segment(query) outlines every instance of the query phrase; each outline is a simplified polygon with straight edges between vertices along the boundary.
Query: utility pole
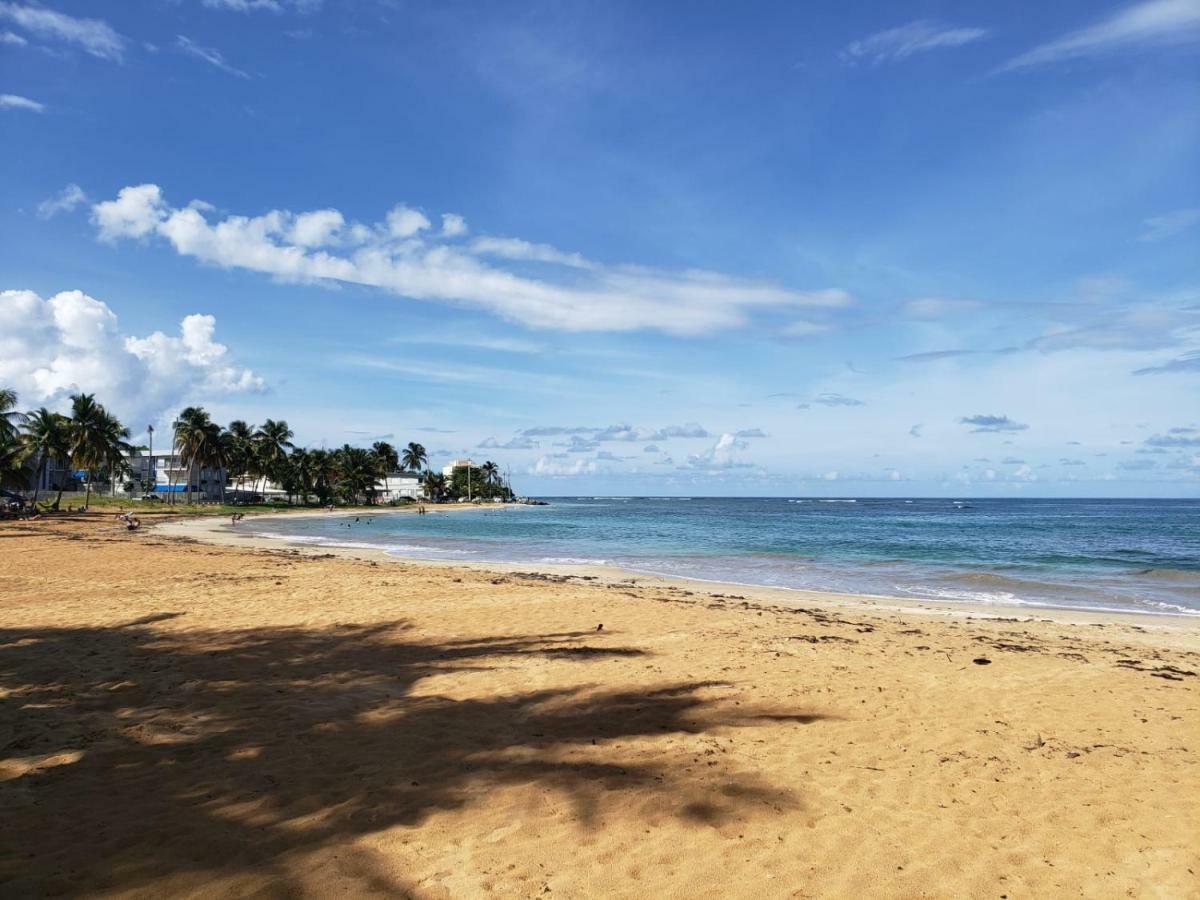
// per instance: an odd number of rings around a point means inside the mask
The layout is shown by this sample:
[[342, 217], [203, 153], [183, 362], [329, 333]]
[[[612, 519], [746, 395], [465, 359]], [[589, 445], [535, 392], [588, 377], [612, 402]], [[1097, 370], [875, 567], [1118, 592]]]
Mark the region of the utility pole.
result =
[[152, 424], [147, 427], [149, 439], [149, 456], [148, 469], [150, 485], [150, 491], [152, 495], [156, 493], [157, 481], [155, 464], [153, 452], [153, 440], [154, 428]]

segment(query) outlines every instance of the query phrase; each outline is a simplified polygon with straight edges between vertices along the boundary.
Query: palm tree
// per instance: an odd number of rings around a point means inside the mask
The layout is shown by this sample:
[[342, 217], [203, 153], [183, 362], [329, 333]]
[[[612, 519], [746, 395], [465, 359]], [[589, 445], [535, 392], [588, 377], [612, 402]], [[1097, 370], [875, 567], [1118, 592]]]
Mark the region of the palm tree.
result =
[[373, 444], [371, 451], [376, 462], [379, 472], [383, 477], [385, 485], [385, 494], [391, 493], [388, 478], [389, 474], [397, 469], [399, 465], [399, 456], [395, 448], [389, 443], [380, 441]]
[[[68, 419], [59, 413], [52, 412], [43, 407], [28, 415], [22, 427], [24, 434], [23, 438], [30, 455], [38, 458], [33, 502], [36, 504], [42, 481], [49, 461], [66, 459], [69, 454]], [[61, 499], [61, 482], [59, 495]]]
[[419, 472], [428, 464], [426, 449], [420, 443], [410, 442], [404, 449], [401, 460], [403, 467], [406, 471]]
[[245, 475], [250, 474], [254, 458], [252, 450], [255, 428], [242, 420], [233, 420], [226, 431], [228, 466], [231, 472], [237, 472], [239, 492], [244, 488]]
[[446, 489], [446, 480], [443, 475], [427, 470], [424, 477], [424, 484], [425, 492], [433, 502], [439, 501], [444, 494]]
[[292, 453], [286, 466], [289, 477], [289, 494], [294, 491], [300, 495], [302, 504], [307, 505], [309, 493], [313, 491], [313, 456], [309, 451], [303, 448], [297, 448]]
[[71, 463], [75, 468], [84, 470], [87, 475], [87, 491], [84, 508], [89, 508], [92, 483], [97, 472], [125, 465], [125, 454], [133, 450], [127, 442], [130, 432], [100, 404], [96, 402], [93, 394], [78, 394], [71, 396], [72, 412], [67, 428], [68, 438], [68, 453]]
[[484, 478], [484, 483], [489, 486], [496, 484], [499, 479], [499, 469], [496, 463], [489, 460], [482, 464], [480, 471]]
[[376, 467], [371, 453], [365, 449], [344, 445], [336, 454], [335, 470], [337, 477], [337, 491], [346, 502], [354, 503], [360, 495], [365, 495], [369, 500], [374, 493], [376, 480]]
[[313, 489], [322, 504], [330, 502], [334, 495], [334, 487], [337, 479], [334, 454], [324, 449], [317, 449], [308, 452], [308, 465], [311, 475]]
[[26, 487], [30, 473], [27, 465], [28, 453], [28, 446], [15, 435], [9, 432], [0, 432], [0, 487], [9, 488], [20, 490]]
[[0, 391], [0, 437], [15, 438], [18, 426], [24, 422], [26, 418], [24, 414], [16, 410], [18, 395], [14, 390], [3, 387]]
[[186, 501], [190, 506], [192, 498], [193, 473], [197, 464], [204, 466], [216, 448], [210, 445], [216, 441], [219, 432], [214, 433], [214, 426], [207, 412], [202, 407], [186, 407], [179, 415], [173, 424], [174, 445], [182, 463], [187, 469]]
[[264, 491], [267, 476], [275, 474], [281, 462], [286, 460], [288, 451], [294, 448], [291, 439], [294, 435], [284, 419], [278, 421], [267, 419], [259, 430], [254, 435], [254, 446], [257, 459], [261, 467]]

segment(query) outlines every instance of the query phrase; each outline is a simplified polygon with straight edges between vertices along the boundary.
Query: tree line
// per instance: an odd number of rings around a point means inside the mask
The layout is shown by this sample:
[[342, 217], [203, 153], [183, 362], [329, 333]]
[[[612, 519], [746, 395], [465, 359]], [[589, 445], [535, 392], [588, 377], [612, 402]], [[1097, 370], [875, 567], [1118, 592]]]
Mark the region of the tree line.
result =
[[[320, 504], [377, 502], [381, 480], [384, 494], [390, 492], [389, 477], [398, 471], [419, 477], [427, 497], [435, 502], [469, 496], [473, 499], [512, 499], [512, 493], [494, 462], [455, 471], [453, 479], [429, 470], [426, 448], [412, 441], [401, 450], [382, 440], [367, 448], [346, 445], [334, 450], [304, 448], [293, 444], [294, 434], [285, 420], [266, 419], [260, 427], [238, 419], [223, 428], [201, 407], [189, 406], [172, 422], [172, 443], [186, 477], [184, 491], [186, 502], [192, 503], [192, 490], [201, 471], [231, 473], [233, 483], [223, 476], [218, 487], [223, 502], [229, 487], [241, 498], [259, 496], [270, 482], [305, 505], [314, 497]], [[88, 393], [70, 396], [70, 415], [43, 409], [19, 413], [15, 391], [0, 388], [0, 486], [22, 489], [35, 479], [34, 503], [48, 463], [53, 461], [86, 473], [87, 493], [85, 504], [90, 503], [92, 483], [106, 477], [114, 484], [127, 478], [126, 489], [155, 490], [154, 482], [137, 483], [129, 458], [137, 449], [127, 442], [131, 432]], [[53, 507], [62, 500], [61, 482]]]

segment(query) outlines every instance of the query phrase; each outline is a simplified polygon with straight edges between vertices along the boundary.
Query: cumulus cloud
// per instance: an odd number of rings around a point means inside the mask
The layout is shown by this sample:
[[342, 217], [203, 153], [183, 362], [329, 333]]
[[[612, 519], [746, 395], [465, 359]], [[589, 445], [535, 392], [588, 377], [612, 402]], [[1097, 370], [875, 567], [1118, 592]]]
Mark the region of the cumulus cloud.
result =
[[118, 62], [122, 60], [125, 48], [125, 40], [102, 19], [78, 18], [38, 6], [31, 6], [8, 2], [0, 2], [0, 20], [10, 21], [23, 30], [42, 39], [58, 41], [78, 46], [87, 53], [97, 58]]
[[755, 311], [782, 314], [802, 308], [836, 309], [850, 304], [849, 294], [837, 289], [798, 291], [701, 270], [669, 271], [622, 265], [572, 265], [572, 254], [540, 260], [549, 264], [534, 276], [493, 261], [520, 261], [525, 242], [504, 238], [447, 243], [442, 233], [432, 231], [425, 214], [404, 206], [395, 207], [381, 224], [349, 223], [342, 227], [338, 252], [298, 244], [293, 236], [297, 215], [277, 209], [256, 217], [232, 216], [209, 222], [206, 208], [194, 203], [180, 208], [169, 206], [157, 184], [122, 188], [115, 199], [94, 205], [92, 214], [101, 240], [154, 237], [167, 241], [179, 254], [222, 267], [245, 269], [296, 282], [343, 282], [377, 287], [408, 298], [480, 308], [531, 327], [573, 331], [625, 331], [649, 329], [677, 335], [698, 335], [746, 325]]
[[974, 27], [953, 27], [926, 20], [918, 20], [898, 27], [878, 32], [850, 43], [840, 54], [844, 62], [868, 61], [875, 64], [904, 60], [916, 54], [936, 49], [958, 47], [983, 39], [988, 34], [985, 29]]
[[1001, 67], [999, 71], [1009, 71], [1078, 58], [1100, 55], [1126, 49], [1192, 42], [1200, 38], [1200, 5], [1194, 0], [1147, 0], [1130, 6], [1096, 23], [1034, 48], [1014, 58]]
[[528, 471], [529, 474], [553, 477], [566, 477], [592, 474], [599, 470], [595, 460], [583, 457], [579, 457], [571, 461], [566, 461], [554, 455], [544, 455], [538, 459]]
[[40, 113], [44, 112], [46, 108], [42, 103], [20, 95], [8, 94], [0, 94], [0, 109], [12, 109], [23, 110]]
[[48, 219], [62, 212], [69, 212], [87, 201], [86, 193], [76, 184], [72, 183], [66, 186], [55, 196], [40, 203], [37, 209], [37, 213], [40, 218]]
[[463, 217], [459, 215], [451, 213], [446, 213], [441, 216], [442, 224], [442, 235], [449, 238], [464, 236], [468, 231], [468, 227]]
[[0, 383], [16, 389], [24, 404], [60, 405], [68, 394], [80, 391], [97, 394], [100, 400], [126, 418], [154, 419], [182, 403], [237, 392], [257, 392], [264, 389], [264, 380], [235, 362], [226, 347], [214, 340], [215, 319], [208, 315], [189, 315], [182, 320], [177, 336], [156, 332], [145, 337], [125, 336], [119, 329], [117, 315], [107, 304], [80, 291], [65, 291], [45, 299], [29, 290], [0, 291]]
[[1023, 431], [1028, 429], [1028, 425], [1016, 422], [1006, 416], [1001, 416], [986, 414], [980, 414], [960, 418], [958, 423], [973, 426], [972, 433], [999, 433]]
[[714, 446], [703, 452], [689, 456], [685, 468], [701, 470], [719, 470], [735, 468], [751, 468], [752, 464], [740, 461], [736, 458], [738, 453], [747, 449], [748, 445], [746, 441], [739, 439], [732, 433], [723, 433]]

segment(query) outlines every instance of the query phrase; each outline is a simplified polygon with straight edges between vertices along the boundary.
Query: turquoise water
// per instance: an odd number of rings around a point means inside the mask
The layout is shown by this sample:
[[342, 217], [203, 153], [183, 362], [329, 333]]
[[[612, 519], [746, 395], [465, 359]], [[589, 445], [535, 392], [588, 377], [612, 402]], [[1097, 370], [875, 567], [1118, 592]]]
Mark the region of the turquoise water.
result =
[[733, 583], [992, 604], [1118, 610], [1127, 612], [1200, 614], [1200, 501], [1075, 500], [807, 499], [765, 498], [554, 498], [548, 507], [489, 508], [423, 516], [381, 513], [356, 519], [337, 516], [256, 521], [256, 531], [302, 543], [378, 548], [402, 557], [472, 561], [611, 564], [637, 572]]

